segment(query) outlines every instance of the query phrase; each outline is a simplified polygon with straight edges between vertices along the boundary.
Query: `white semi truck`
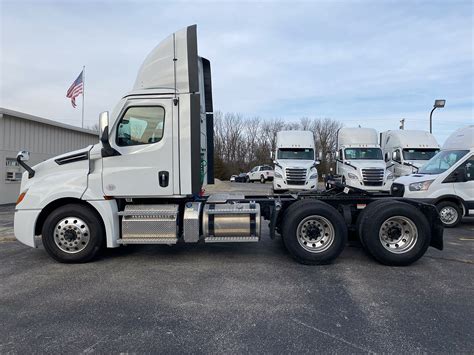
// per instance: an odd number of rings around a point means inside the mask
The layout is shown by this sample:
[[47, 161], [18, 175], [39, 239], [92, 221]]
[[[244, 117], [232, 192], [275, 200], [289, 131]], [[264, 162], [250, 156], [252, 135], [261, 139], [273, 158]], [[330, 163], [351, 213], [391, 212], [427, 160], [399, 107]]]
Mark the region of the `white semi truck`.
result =
[[275, 168], [273, 187], [274, 192], [279, 193], [290, 191], [297, 191], [314, 190], [317, 188], [318, 178], [317, 164], [320, 164], [315, 155], [315, 145], [313, 133], [310, 131], [302, 131], [290, 130], [288, 131], [278, 131], [276, 137], [276, 149], [274, 154], [275, 158], [274, 162]]
[[459, 129], [450, 135], [444, 144], [441, 151], [420, 168], [417, 173], [401, 177], [395, 180], [392, 186], [392, 196], [407, 197], [436, 205], [439, 211], [441, 220], [445, 227], [454, 227], [461, 221], [462, 217], [474, 214], [474, 124]]
[[419, 168], [439, 152], [440, 147], [434, 136], [428, 132], [419, 130], [391, 130], [380, 133], [380, 143], [388, 169], [393, 174], [395, 178], [417, 172]]
[[[124, 96], [110, 115], [106, 111], [100, 115], [100, 141], [95, 145], [50, 159], [32, 167], [27, 164], [29, 153], [20, 151], [16, 159], [26, 170], [22, 177], [21, 190], [16, 206], [14, 221], [14, 232], [17, 239], [28, 246], [37, 247], [40, 241], [51, 257], [60, 262], [86, 262], [98, 255], [103, 247], [114, 248], [132, 244], [160, 244], [234, 242], [258, 242], [263, 235], [273, 238], [280, 233], [288, 252], [298, 261], [305, 264], [331, 263], [345, 247], [349, 229], [356, 231], [367, 251], [382, 263], [392, 265], [408, 265], [422, 256], [430, 245], [439, 249], [443, 248], [443, 230], [435, 206], [410, 200], [369, 195], [348, 188], [345, 194], [314, 192], [273, 196], [252, 196], [221, 194], [202, 196], [202, 185], [212, 181], [212, 163], [213, 129], [210, 61], [198, 56], [196, 26], [190, 26], [173, 34], [156, 47], [144, 61], [132, 91]], [[263, 219], [269, 222], [269, 234], [262, 233]]]
[[381, 149], [378, 143], [378, 138], [376, 129], [356, 127], [358, 128], [344, 127], [337, 132], [336, 170], [336, 175], [329, 176], [327, 186], [329, 189], [334, 188], [334, 182], [342, 183], [342, 185], [356, 188], [370, 192], [384, 192], [388, 193], [393, 179], [393, 174], [387, 170]]

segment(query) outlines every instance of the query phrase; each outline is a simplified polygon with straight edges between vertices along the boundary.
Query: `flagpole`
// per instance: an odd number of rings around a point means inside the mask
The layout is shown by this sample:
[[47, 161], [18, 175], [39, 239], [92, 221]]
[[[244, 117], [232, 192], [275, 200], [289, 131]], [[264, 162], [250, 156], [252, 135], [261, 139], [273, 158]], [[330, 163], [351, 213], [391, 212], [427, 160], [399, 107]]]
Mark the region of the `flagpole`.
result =
[[83, 87], [82, 90], [82, 128], [84, 128], [84, 101], [85, 83], [85, 66], [83, 66], [82, 77], [82, 83]]

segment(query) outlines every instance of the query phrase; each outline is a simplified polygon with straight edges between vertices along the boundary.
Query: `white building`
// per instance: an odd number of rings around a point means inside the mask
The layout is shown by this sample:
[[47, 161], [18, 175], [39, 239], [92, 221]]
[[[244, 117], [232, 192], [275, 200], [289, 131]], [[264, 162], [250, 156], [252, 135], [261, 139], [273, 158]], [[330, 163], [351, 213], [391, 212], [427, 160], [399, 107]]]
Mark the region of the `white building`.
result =
[[98, 142], [98, 133], [87, 129], [83, 129], [23, 113], [3, 108], [0, 108], [0, 204], [14, 203], [18, 197], [21, 177], [24, 169], [19, 166], [16, 160], [17, 153], [21, 150], [27, 150], [31, 153], [29, 165], [33, 165], [57, 155], [84, 147]]

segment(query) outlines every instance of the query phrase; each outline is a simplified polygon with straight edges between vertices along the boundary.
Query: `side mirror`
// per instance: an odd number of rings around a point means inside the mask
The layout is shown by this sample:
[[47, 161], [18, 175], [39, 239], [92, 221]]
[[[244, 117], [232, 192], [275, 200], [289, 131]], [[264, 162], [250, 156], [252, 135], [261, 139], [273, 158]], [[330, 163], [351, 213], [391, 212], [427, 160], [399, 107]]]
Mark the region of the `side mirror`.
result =
[[318, 153], [318, 160], [321, 161], [322, 159], [322, 153], [320, 150]]
[[318, 165], [322, 162], [320, 160], [315, 160], [314, 165]]
[[103, 111], [99, 116], [99, 133], [100, 141], [103, 143], [108, 142], [109, 130], [109, 115], [108, 111]]
[[396, 151], [393, 151], [392, 154], [392, 160], [396, 161]]
[[270, 151], [270, 159], [273, 159], [273, 153], [274, 152]]
[[336, 157], [336, 159], [340, 159], [339, 152], [340, 151], [336, 151], [335, 155]]
[[103, 146], [101, 153], [102, 157], [115, 156], [120, 155], [120, 153], [110, 145], [109, 140], [109, 115], [108, 111], [103, 111], [99, 116], [99, 128], [100, 140]]
[[17, 155], [17, 160], [24, 161], [29, 161], [30, 157], [30, 152], [26, 151], [20, 151]]

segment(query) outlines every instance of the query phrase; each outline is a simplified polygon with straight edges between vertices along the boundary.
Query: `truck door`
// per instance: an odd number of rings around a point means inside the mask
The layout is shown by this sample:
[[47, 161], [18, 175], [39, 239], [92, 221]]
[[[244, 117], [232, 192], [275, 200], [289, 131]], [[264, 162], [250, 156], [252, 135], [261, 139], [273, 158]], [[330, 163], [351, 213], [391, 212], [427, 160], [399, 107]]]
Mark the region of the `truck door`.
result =
[[467, 209], [471, 210], [470, 214], [474, 208], [474, 155], [472, 155], [456, 169], [460, 171], [462, 175], [462, 179], [458, 179], [458, 181], [454, 182], [454, 189], [457, 195], [467, 203]]
[[175, 107], [171, 98], [137, 99], [127, 101], [121, 111], [115, 124], [109, 128], [109, 143], [120, 155], [104, 157], [102, 181], [104, 194], [117, 197], [164, 196], [173, 195], [179, 187], [174, 185], [174, 174], [179, 173], [173, 170], [174, 142], [174, 137], [177, 133], [173, 134], [173, 119]]

